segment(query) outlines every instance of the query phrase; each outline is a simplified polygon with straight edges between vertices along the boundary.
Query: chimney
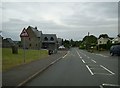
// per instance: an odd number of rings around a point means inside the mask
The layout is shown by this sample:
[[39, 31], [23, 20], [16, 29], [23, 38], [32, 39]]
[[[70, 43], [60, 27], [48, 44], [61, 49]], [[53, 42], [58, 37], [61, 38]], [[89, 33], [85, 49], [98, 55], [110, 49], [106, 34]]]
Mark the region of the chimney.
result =
[[34, 28], [37, 29], [37, 26]]
[[89, 31], [88, 33], [88, 37], [90, 35]]

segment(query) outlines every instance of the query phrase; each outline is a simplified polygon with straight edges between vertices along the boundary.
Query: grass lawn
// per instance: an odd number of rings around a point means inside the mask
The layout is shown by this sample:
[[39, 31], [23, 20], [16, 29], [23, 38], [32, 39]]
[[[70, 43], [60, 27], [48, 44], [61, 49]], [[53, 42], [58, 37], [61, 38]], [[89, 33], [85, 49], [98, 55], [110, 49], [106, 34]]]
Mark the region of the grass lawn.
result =
[[[18, 52], [18, 54], [12, 54], [12, 49], [10, 48], [3, 48], [2, 51], [2, 70], [5, 71], [12, 68], [16, 66], [24, 63], [24, 53], [23, 49], [19, 49]], [[47, 50], [25, 50], [25, 57], [26, 63], [30, 63], [29, 62], [37, 60], [48, 56]]]

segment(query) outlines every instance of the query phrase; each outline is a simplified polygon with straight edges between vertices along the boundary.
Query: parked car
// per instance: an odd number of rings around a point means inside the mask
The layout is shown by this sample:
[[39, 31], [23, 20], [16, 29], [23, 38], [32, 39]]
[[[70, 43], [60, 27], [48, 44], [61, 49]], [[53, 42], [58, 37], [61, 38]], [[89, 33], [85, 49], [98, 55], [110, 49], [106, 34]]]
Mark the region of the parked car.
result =
[[53, 54], [53, 50], [48, 50], [48, 54], [50, 55]]
[[116, 55], [120, 55], [120, 45], [115, 45], [111, 46], [110, 50], [110, 54], [111, 56]]

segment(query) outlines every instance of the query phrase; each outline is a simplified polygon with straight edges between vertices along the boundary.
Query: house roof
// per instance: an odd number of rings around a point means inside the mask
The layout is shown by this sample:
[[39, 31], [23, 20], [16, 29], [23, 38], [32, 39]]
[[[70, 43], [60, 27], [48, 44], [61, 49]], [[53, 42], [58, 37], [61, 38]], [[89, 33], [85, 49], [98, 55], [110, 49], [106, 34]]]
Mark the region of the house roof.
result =
[[37, 37], [41, 37], [42, 33], [42, 31], [37, 30], [37, 27], [33, 28], [35, 27], [29, 26], [27, 27], [29, 28], [34, 32]]
[[55, 39], [53, 40], [54, 42], [58, 40], [57, 39], [56, 34], [43, 34], [42, 37], [43, 42], [46, 36], [49, 42], [50, 40], [51, 42], [51, 38]]
[[2, 39], [3, 38], [0, 34], [0, 39]]
[[3, 40], [7, 40], [9, 43], [14, 44], [15, 44], [11, 38], [7, 38]]

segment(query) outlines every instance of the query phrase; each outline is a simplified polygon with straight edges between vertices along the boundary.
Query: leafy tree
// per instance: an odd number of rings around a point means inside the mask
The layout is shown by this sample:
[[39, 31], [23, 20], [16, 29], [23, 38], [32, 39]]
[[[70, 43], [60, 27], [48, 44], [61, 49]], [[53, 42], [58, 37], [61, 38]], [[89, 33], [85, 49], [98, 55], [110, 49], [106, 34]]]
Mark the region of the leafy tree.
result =
[[96, 45], [97, 41], [97, 37], [93, 36], [95, 35], [89, 35], [91, 36], [86, 36], [83, 38], [83, 42], [86, 46], [86, 49], [89, 49], [91, 47], [89, 46]]
[[66, 48], [70, 48], [70, 41], [69, 40], [65, 40], [64, 42], [63, 40], [63, 44]]
[[109, 39], [106, 46], [107, 51], [108, 50], [109, 50], [112, 45], [111, 41]]

